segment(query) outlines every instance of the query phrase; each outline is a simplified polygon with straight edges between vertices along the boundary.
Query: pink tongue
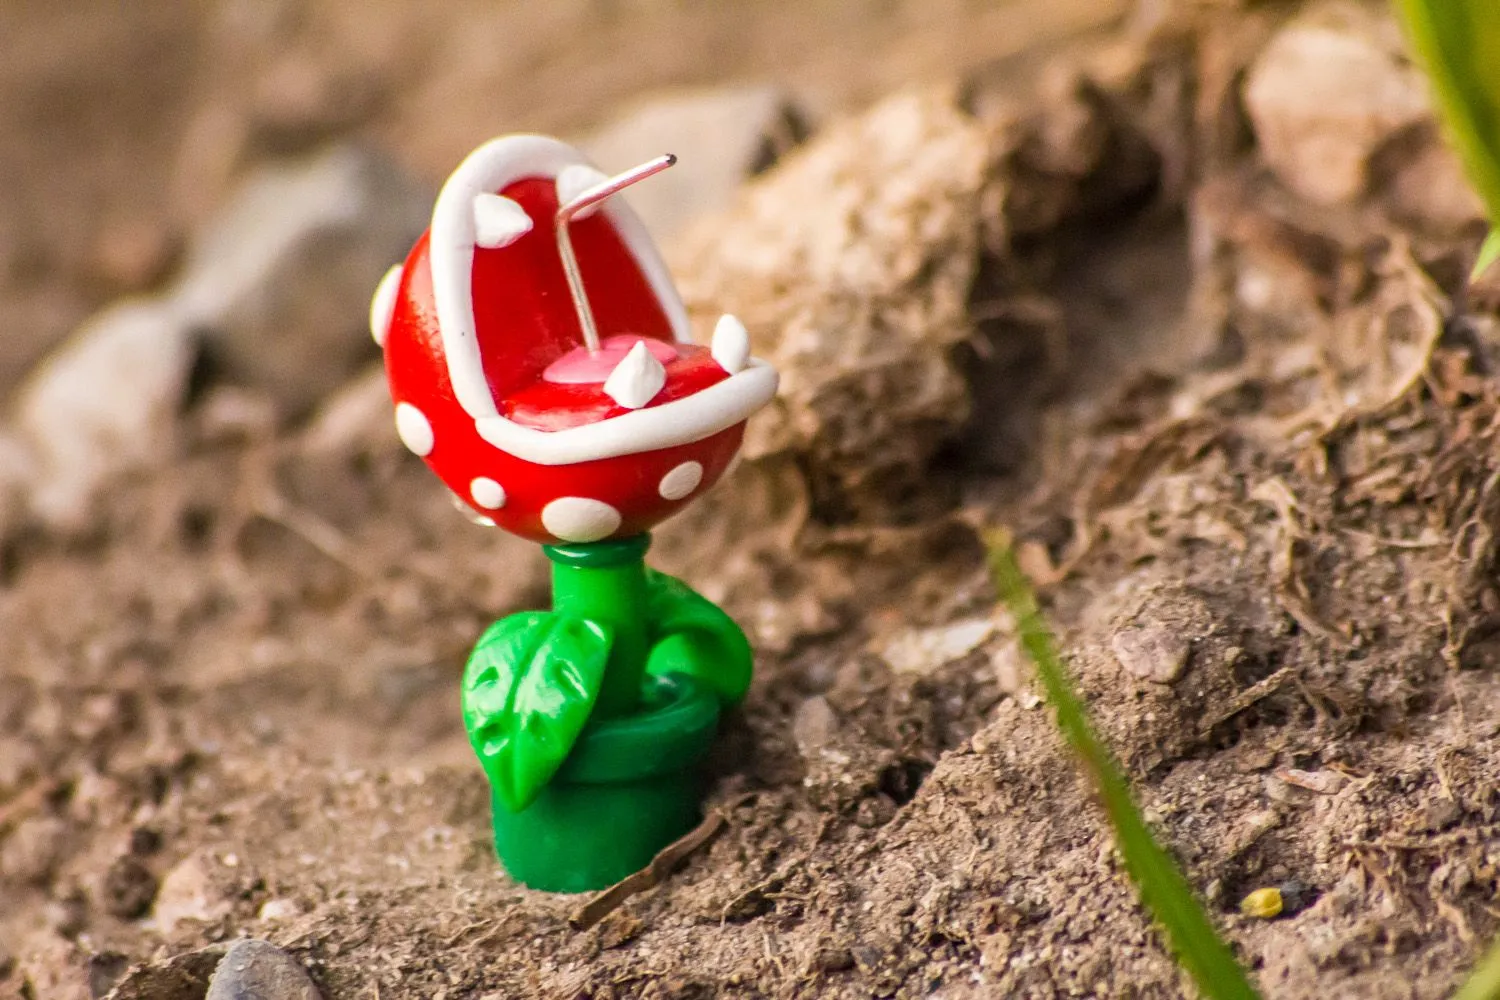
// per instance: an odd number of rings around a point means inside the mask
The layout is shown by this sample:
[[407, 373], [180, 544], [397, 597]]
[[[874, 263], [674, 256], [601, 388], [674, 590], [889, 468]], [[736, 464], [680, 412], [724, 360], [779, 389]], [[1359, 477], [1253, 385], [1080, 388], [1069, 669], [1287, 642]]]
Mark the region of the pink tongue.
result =
[[542, 376], [544, 381], [559, 384], [590, 384], [603, 383], [634, 346], [638, 342], [644, 342], [649, 352], [664, 366], [677, 358], [679, 352], [670, 344], [661, 340], [633, 335], [619, 335], [603, 340], [597, 353], [590, 353], [586, 347], [578, 347], [559, 358], [545, 369]]

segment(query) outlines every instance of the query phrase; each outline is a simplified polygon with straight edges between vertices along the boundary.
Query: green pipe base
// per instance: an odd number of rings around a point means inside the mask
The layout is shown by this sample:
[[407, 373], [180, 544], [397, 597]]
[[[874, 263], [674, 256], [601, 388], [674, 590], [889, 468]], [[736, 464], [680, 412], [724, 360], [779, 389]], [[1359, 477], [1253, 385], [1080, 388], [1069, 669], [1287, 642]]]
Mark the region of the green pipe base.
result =
[[530, 806], [518, 813], [508, 812], [499, 801], [492, 802], [495, 843], [498, 858], [513, 879], [531, 888], [549, 892], [580, 893], [604, 889], [648, 865], [657, 852], [692, 829], [701, 819], [701, 799], [705, 788], [703, 764], [716, 736], [720, 710], [717, 695], [703, 683], [684, 674], [648, 679], [641, 708], [637, 712], [590, 723], [561, 769]]

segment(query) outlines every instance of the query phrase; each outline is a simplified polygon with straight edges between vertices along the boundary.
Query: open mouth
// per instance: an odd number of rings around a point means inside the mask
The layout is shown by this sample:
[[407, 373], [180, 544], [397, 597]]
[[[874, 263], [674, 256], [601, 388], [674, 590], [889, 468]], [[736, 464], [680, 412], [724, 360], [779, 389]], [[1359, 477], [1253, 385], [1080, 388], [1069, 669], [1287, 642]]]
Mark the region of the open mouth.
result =
[[[566, 144], [538, 136], [512, 136], [486, 143], [465, 160], [440, 192], [429, 232], [377, 290], [371, 309], [372, 332], [383, 343], [401, 437], [468, 505], [503, 528], [543, 541], [582, 541], [645, 531], [710, 486], [730, 463], [747, 417], [773, 399], [779, 378], [771, 365], [750, 356], [746, 328], [730, 315], [720, 319], [709, 346], [692, 344], [685, 309], [645, 227], [616, 193], [672, 164], [665, 156], [613, 177], [602, 175]], [[597, 515], [580, 527], [556, 511], [585, 509]]]

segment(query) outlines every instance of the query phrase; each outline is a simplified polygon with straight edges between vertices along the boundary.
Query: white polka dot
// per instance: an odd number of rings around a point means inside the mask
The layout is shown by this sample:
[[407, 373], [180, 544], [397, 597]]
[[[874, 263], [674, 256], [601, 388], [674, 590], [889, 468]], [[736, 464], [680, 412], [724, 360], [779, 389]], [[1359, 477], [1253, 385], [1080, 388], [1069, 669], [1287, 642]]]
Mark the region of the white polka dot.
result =
[[669, 500], [679, 500], [691, 494], [701, 483], [703, 476], [703, 466], [694, 460], [673, 467], [660, 481], [659, 492], [662, 497]]
[[541, 517], [544, 527], [557, 538], [571, 542], [590, 542], [602, 539], [610, 535], [620, 527], [622, 520], [621, 513], [609, 504], [597, 500], [577, 497], [563, 497], [549, 503], [544, 507]]
[[510, 198], [490, 193], [481, 193], [474, 198], [473, 205], [476, 245], [482, 248], [493, 249], [504, 247], [513, 243], [532, 229], [533, 221], [520, 204]]
[[383, 347], [392, 317], [403, 271], [402, 265], [398, 264], [389, 268], [379, 283], [372, 297], [369, 316], [370, 331], [377, 345]]
[[494, 480], [486, 477], [477, 477], [470, 483], [470, 494], [476, 504], [490, 510], [495, 510], [504, 507], [507, 499], [506, 493], [502, 486]]
[[412, 452], [421, 457], [425, 457], [432, 452], [435, 442], [433, 430], [429, 421], [421, 411], [411, 404], [403, 402], [397, 405], [395, 418], [398, 435], [405, 446]]

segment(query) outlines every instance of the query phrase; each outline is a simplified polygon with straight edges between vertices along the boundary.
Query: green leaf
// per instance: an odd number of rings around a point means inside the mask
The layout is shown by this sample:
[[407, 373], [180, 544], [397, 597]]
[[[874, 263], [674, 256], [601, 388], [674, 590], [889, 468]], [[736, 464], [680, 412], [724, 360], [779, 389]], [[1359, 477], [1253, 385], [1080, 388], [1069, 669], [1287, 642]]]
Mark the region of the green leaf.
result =
[[1500, 1000], [1500, 942], [1492, 944], [1469, 977], [1454, 996], [1453, 1000]]
[[1118, 849], [1145, 905], [1166, 931], [1177, 958], [1196, 981], [1203, 996], [1215, 1000], [1255, 1000], [1258, 994], [1203, 910], [1189, 884], [1168, 853], [1157, 843], [1132, 799], [1129, 787], [1108, 751], [1093, 733], [1084, 709], [1059, 656], [1051, 633], [1040, 613], [1033, 592], [1017, 564], [1006, 537], [989, 539], [990, 567], [997, 591], [1016, 621], [1022, 644], [1035, 665], [1049, 702], [1055, 710], [1057, 725], [1090, 773], [1115, 832]]
[[646, 667], [646, 672], [656, 677], [675, 672], [691, 675], [713, 689], [724, 705], [733, 705], [742, 700], [750, 684], [753, 661], [752, 650], [742, 630], [723, 610], [676, 578], [647, 569], [648, 618], [652, 629], [652, 644]]
[[473, 748], [501, 804], [517, 813], [531, 803], [568, 756], [589, 719], [600, 688], [614, 633], [607, 625], [553, 612], [525, 612], [504, 618], [485, 631], [466, 664], [461, 693], [464, 722]]
[[1494, 0], [1396, 0], [1412, 44], [1431, 79], [1440, 114], [1474, 187], [1484, 202], [1491, 224], [1500, 222], [1500, 4]]
[[1500, 230], [1491, 230], [1481, 247], [1470, 277], [1471, 282], [1479, 280], [1500, 260]]

